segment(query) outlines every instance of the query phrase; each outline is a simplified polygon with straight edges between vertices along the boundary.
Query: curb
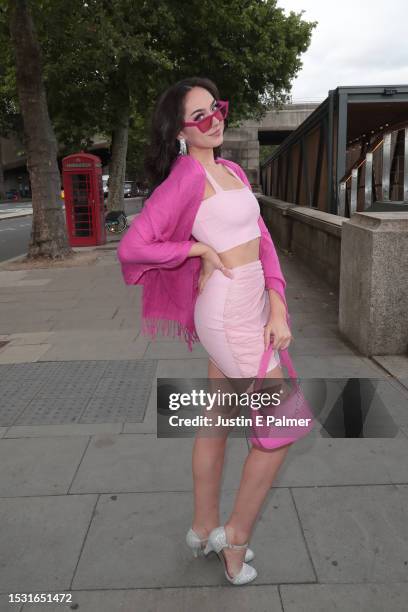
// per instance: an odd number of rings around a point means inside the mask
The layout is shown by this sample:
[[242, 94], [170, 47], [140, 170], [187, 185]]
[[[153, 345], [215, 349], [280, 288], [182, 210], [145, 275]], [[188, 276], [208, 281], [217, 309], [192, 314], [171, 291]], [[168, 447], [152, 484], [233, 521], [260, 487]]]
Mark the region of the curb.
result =
[[29, 213], [10, 213], [0, 214], [0, 221], [12, 218], [17, 218], [29, 216], [31, 216], [34, 214], [31, 212]]
[[2, 265], [8, 263], [9, 263], [16, 260], [21, 258], [27, 255], [27, 253], [22, 253], [15, 257], [8, 259], [0, 261], [0, 270], [2, 266]]

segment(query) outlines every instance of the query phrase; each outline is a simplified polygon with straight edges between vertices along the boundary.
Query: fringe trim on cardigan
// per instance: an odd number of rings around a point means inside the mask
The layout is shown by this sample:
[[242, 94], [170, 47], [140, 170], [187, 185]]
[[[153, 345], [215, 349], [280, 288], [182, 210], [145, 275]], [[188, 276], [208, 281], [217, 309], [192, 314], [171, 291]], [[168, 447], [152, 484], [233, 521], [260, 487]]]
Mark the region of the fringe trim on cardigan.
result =
[[183, 337], [185, 342], [187, 343], [190, 351], [192, 351], [192, 346], [195, 341], [199, 342], [199, 338], [195, 329], [192, 330], [181, 324], [179, 321], [173, 320], [154, 318], [142, 318], [141, 334], [145, 336], [148, 336], [152, 339], [156, 339], [157, 335], [174, 337]]

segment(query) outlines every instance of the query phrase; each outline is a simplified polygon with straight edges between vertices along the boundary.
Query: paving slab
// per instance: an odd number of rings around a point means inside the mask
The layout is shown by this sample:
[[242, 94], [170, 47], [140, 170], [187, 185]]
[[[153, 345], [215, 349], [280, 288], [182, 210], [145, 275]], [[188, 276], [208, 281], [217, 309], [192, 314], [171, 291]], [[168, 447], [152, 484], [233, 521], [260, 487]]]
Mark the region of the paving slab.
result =
[[[154, 588], [223, 585], [226, 580], [220, 562], [214, 553], [207, 559], [201, 557], [194, 559], [185, 542], [185, 535], [192, 521], [192, 493], [159, 493], [135, 493], [112, 495], [101, 495], [96, 508], [96, 512], [85, 543], [72, 585], [73, 589], [128, 588]], [[273, 490], [264, 507], [255, 533], [251, 541], [258, 559], [258, 575], [253, 584], [270, 584], [282, 582], [304, 582], [315, 581], [315, 576], [307, 552], [289, 490]], [[233, 505], [234, 491], [223, 491], [221, 497], [221, 517], [224, 522]]]
[[0, 302], [1, 304], [6, 303], [15, 302], [15, 294], [14, 296], [12, 292], [7, 293], [3, 290], [1, 294], [0, 295]]
[[99, 305], [97, 309], [95, 306], [83, 306], [80, 308], [73, 308], [55, 312], [52, 317], [55, 322], [70, 322], [73, 327], [79, 320], [109, 319], [112, 319], [117, 309], [117, 305], [106, 305], [104, 302], [104, 305]]
[[54, 335], [48, 349], [41, 356], [38, 361], [70, 361], [75, 360], [79, 361], [96, 360], [131, 360], [142, 359], [145, 355], [149, 345], [149, 340], [139, 334], [134, 328], [130, 331], [120, 328], [120, 325], [116, 325], [116, 329], [111, 330], [99, 329], [89, 330], [58, 331], [54, 330]]
[[408, 391], [394, 379], [386, 378], [353, 378], [301, 380], [302, 387], [309, 400], [313, 413], [320, 424], [325, 428], [327, 435], [334, 438], [341, 437], [390, 438], [401, 437], [401, 427], [407, 424], [408, 406]]
[[43, 343], [38, 344], [26, 345], [17, 345], [15, 346], [11, 344], [8, 345], [0, 351], [0, 364], [5, 364], [9, 363], [11, 364], [32, 362], [36, 362], [42, 358], [47, 352], [51, 348], [51, 344]]
[[78, 467], [89, 440], [87, 437], [73, 437], [22, 438], [14, 439], [3, 437], [0, 441], [0, 497], [10, 497], [38, 495], [59, 495], [67, 493], [73, 478]]
[[40, 287], [48, 285], [51, 282], [50, 279], [24, 279], [20, 281], [19, 281], [16, 286], [19, 287], [29, 287], [27, 288], [36, 287]]
[[123, 434], [144, 433], [148, 433], [157, 434], [157, 383], [154, 382], [151, 389], [143, 421], [141, 422], [123, 422], [121, 431]]
[[18, 288], [13, 287], [8, 289], [0, 284], [0, 301], [20, 303], [22, 299], [29, 299], [31, 302], [40, 303], [44, 302], [46, 307], [50, 307], [51, 306], [56, 309], [61, 304], [73, 302], [77, 303], [82, 291], [73, 287], [69, 289], [65, 289], [58, 291], [51, 291], [48, 286], [46, 290], [32, 290], [28, 293], [21, 294]]
[[[118, 435], [101, 434], [92, 438], [71, 487], [70, 492], [77, 493], [137, 492], [150, 491], [193, 491], [192, 471], [192, 451], [194, 438], [174, 439], [158, 439], [152, 434], [140, 434]], [[239, 484], [242, 467], [247, 455], [246, 439], [236, 438], [228, 440], [222, 484], [224, 490], [236, 489]]]
[[290, 312], [291, 316], [297, 313], [312, 313], [318, 316], [322, 314], [324, 315], [328, 312], [332, 313], [331, 312], [335, 309], [337, 309], [337, 300], [328, 299], [327, 295], [321, 296], [322, 295], [317, 296], [315, 295], [312, 299], [308, 298], [304, 299], [292, 299]]
[[55, 425], [12, 426], [7, 428], [2, 428], [7, 431], [2, 437], [9, 438], [51, 437], [77, 436], [86, 437], [94, 435], [106, 433], [113, 434], [118, 434], [122, 432], [123, 428], [123, 423], [119, 422], [117, 423], [79, 423]]
[[119, 278], [114, 282], [110, 280], [108, 284], [103, 282], [106, 278], [107, 274], [115, 275], [115, 279], [118, 272], [117, 268], [112, 268], [111, 271], [107, 265], [102, 268], [103, 274], [104, 276], [91, 285], [82, 287], [78, 297], [82, 300], [95, 300], [108, 298], [109, 300], [114, 298], [116, 295], [117, 304], [134, 304], [136, 310], [141, 308], [142, 287], [133, 285], [128, 286], [121, 282]]
[[408, 506], [408, 485], [382, 485], [380, 486], [349, 486], [298, 488], [293, 489], [294, 499], [319, 583], [395, 583], [408, 581], [408, 531], [406, 527], [406, 510]]
[[4, 594], [0, 594], [0, 612], [22, 612], [23, 608], [23, 604], [19, 603], [10, 603], [10, 596], [9, 592]]
[[280, 585], [280, 591], [284, 612], [342, 612], [350, 610], [361, 612], [383, 612], [388, 609], [397, 612], [406, 612], [408, 597], [408, 583], [401, 583], [385, 584], [355, 584], [303, 585]]
[[354, 350], [345, 344], [339, 338], [315, 337], [295, 337], [290, 346], [291, 356], [302, 355], [313, 355], [318, 357], [338, 355], [348, 355], [352, 356], [358, 354]]
[[198, 358], [192, 359], [188, 358], [184, 359], [159, 359], [157, 363], [157, 370], [156, 374], [157, 378], [206, 378], [208, 375], [208, 357], [206, 358]]
[[[193, 612], [223, 611], [246, 612], [250, 610], [257, 612], [282, 612], [278, 590], [276, 586], [260, 586], [248, 585], [242, 590], [230, 585], [223, 586], [180, 588], [140, 589], [88, 591], [72, 591], [72, 602], [79, 605], [78, 609], [88, 612], [110, 612], [114, 611], [133, 612], [143, 611], [166, 612]], [[70, 609], [69, 605], [35, 604], [30, 605], [26, 604], [22, 612], [60, 612]]]
[[50, 331], [46, 332], [42, 332], [20, 333], [11, 334], [4, 338], [8, 340], [12, 346], [17, 346], [36, 345], [41, 344], [48, 343], [53, 339], [54, 333]]
[[35, 278], [34, 271], [29, 270], [31, 282], [27, 279], [22, 280], [12, 289], [16, 296], [24, 299], [25, 304], [34, 302], [36, 293], [42, 292], [43, 296], [56, 294], [60, 298], [63, 292], [70, 292], [70, 298], [78, 296], [90, 283], [88, 278], [82, 278], [78, 275], [76, 279], [60, 278], [56, 276], [53, 277], [49, 270], [46, 270], [47, 278]]
[[291, 325], [295, 326], [300, 326], [310, 324], [319, 324], [324, 326], [329, 325], [327, 326], [333, 325], [338, 329], [338, 316], [336, 312], [332, 310], [327, 309], [318, 313], [313, 311], [305, 312], [300, 310], [297, 312], [292, 312], [291, 306], [289, 306], [290, 321]]
[[408, 388], [408, 355], [376, 355], [372, 357], [373, 361], [379, 364], [393, 376], [401, 380], [402, 384]]
[[121, 329], [122, 319], [117, 319], [107, 318], [101, 319], [90, 317], [85, 318], [80, 317], [74, 321], [66, 320], [53, 320], [49, 321], [51, 330], [56, 331], [67, 331], [71, 329], [81, 330], [85, 333], [89, 330], [102, 330], [104, 333], [108, 331], [117, 331]]
[[21, 498], [0, 498], [0, 525], [8, 527], [0, 530], [0, 549], [1, 553], [0, 592], [32, 592], [69, 589], [84, 539], [91, 520], [97, 497], [96, 495], [52, 495], [54, 496], [26, 497], [23, 504]]
[[15, 316], [12, 320], [7, 321], [2, 318], [0, 322], [0, 333], [2, 334], [25, 333], [38, 332], [39, 330], [43, 332], [49, 331], [53, 329], [54, 323], [46, 316], [41, 316], [36, 319], [32, 316], [30, 319], [26, 318], [19, 319]]
[[373, 381], [373, 387], [375, 391], [368, 416], [369, 418], [371, 412], [374, 416], [377, 410], [381, 411], [386, 410], [390, 416], [400, 426], [408, 426], [408, 379], [406, 380], [407, 386], [403, 385], [404, 380], [389, 378], [387, 379], [380, 379]]
[[35, 304], [27, 303], [23, 305], [12, 303], [8, 303], [2, 306], [2, 317], [5, 321], [9, 320], [10, 321], [17, 320], [24, 321], [22, 320], [38, 321], [39, 323], [43, 320], [49, 319], [54, 315], [58, 314], [59, 310], [49, 305], [41, 309], [35, 309]]
[[300, 378], [387, 378], [389, 375], [381, 368], [376, 366], [370, 359], [354, 355], [331, 355], [324, 358], [312, 355], [293, 355], [293, 362]]
[[308, 437], [299, 441], [290, 448], [288, 455], [274, 483], [278, 487], [304, 487], [354, 485], [405, 483], [408, 472], [408, 438], [396, 439], [323, 439]]
[[208, 358], [208, 355], [202, 345], [198, 343], [194, 344], [192, 352], [191, 353], [185, 343], [175, 339], [170, 339], [167, 341], [162, 341], [150, 342], [145, 354], [144, 357], [151, 359], [179, 359]]
[[301, 321], [292, 325], [291, 329], [294, 339], [290, 347], [294, 346], [295, 341], [302, 338], [323, 338], [340, 339], [340, 333], [338, 329], [337, 323], [333, 322], [333, 323], [321, 325], [317, 322], [303, 322]]
[[0, 270], [0, 287], [4, 288], [7, 287], [13, 287], [22, 280], [30, 273], [26, 270]]

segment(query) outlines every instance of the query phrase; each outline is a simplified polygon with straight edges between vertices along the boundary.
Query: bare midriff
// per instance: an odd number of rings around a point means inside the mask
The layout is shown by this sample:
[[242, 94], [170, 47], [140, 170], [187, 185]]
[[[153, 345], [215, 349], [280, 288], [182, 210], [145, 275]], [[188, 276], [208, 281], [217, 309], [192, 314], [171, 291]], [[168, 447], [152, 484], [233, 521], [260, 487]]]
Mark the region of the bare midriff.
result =
[[232, 268], [246, 264], [259, 259], [259, 246], [260, 238], [258, 237], [247, 242], [222, 252], [218, 254], [223, 264], [228, 268]]

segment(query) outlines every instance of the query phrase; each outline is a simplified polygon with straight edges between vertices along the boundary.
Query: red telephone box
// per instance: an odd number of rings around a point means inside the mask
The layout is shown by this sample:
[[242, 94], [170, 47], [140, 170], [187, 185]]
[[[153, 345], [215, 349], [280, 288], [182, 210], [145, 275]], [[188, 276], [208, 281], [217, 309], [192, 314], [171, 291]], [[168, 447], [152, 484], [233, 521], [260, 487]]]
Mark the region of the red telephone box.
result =
[[62, 160], [62, 170], [65, 206], [68, 235], [71, 246], [85, 246], [106, 244], [106, 236], [104, 202], [102, 180], [102, 166], [100, 158], [94, 155], [81, 152], [81, 153], [69, 155]]

